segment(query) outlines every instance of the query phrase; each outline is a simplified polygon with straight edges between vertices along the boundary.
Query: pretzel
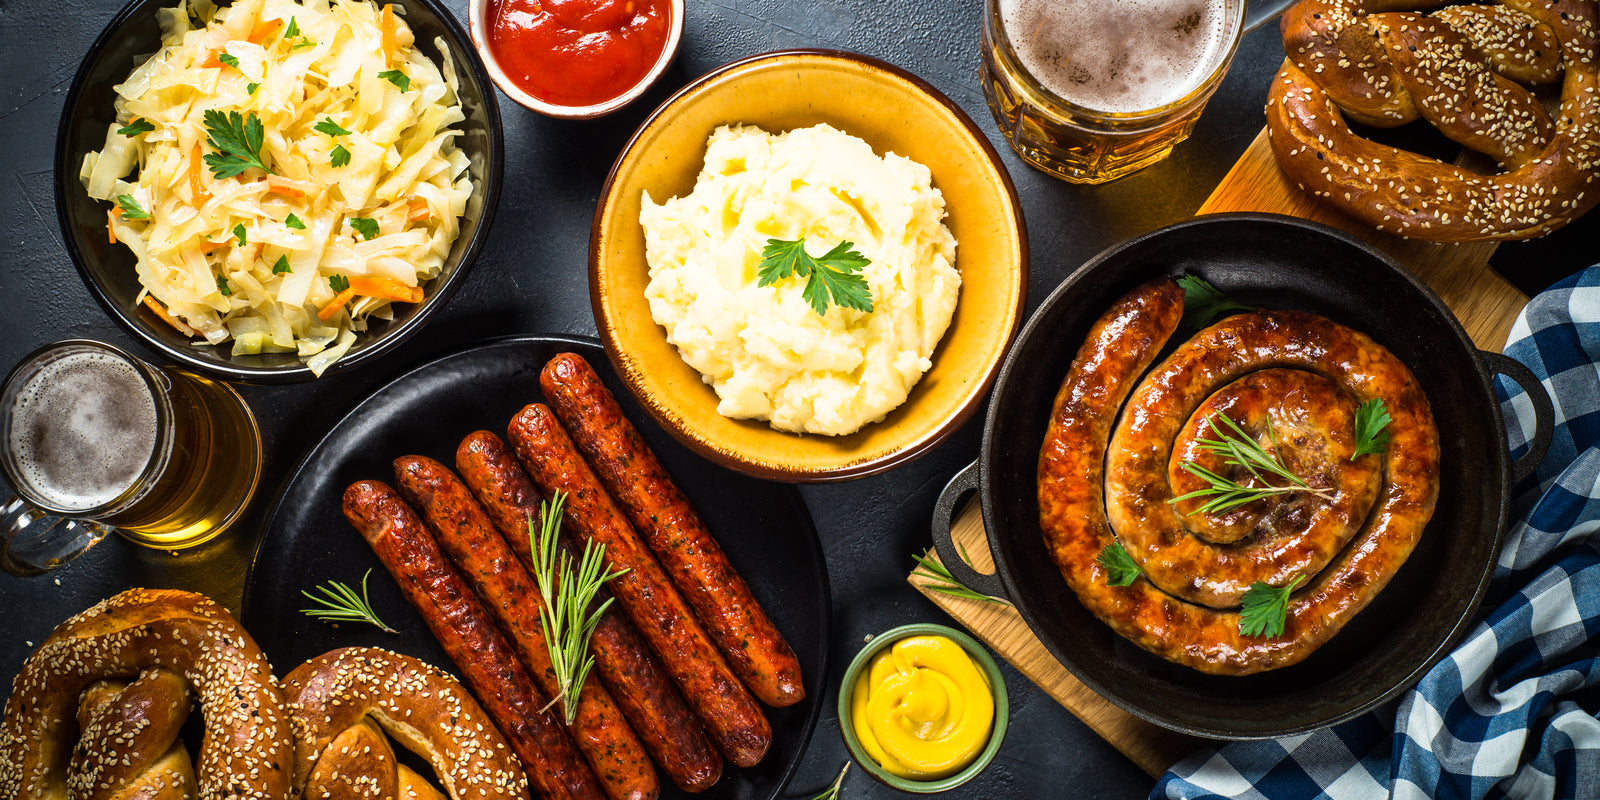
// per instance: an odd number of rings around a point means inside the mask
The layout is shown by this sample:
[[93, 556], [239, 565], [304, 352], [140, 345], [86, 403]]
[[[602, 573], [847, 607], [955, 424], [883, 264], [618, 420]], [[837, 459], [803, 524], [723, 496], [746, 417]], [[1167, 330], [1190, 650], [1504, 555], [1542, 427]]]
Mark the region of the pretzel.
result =
[[[26, 659], [0, 721], [0, 795], [7, 800], [60, 800], [69, 797], [69, 757], [77, 727], [72, 723], [83, 691], [102, 679], [132, 678], [156, 667], [156, 677], [142, 677], [122, 692], [120, 704], [101, 719], [93, 707], [86, 713], [89, 724], [141, 729], [171, 715], [171, 709], [154, 699], [147, 704], [127, 695], [138, 685], [158, 696], [171, 693], [155, 684], [171, 682], [159, 674], [163, 669], [181, 677], [199, 703], [204, 722], [195, 780], [201, 800], [282, 800], [288, 797], [294, 765], [291, 729], [282, 692], [263, 653], [225, 609], [201, 595], [175, 590], [132, 589], [111, 598], [64, 622]], [[88, 758], [104, 757], [106, 764], [75, 767], [81, 780], [111, 781], [113, 755], [119, 763], [128, 753], [122, 741], [108, 740], [104, 749], [80, 748]], [[90, 692], [91, 705], [104, 707], [103, 687]], [[161, 756], [158, 768], [183, 770]], [[152, 746], [158, 752], [172, 752], [158, 742]]]
[[163, 668], [152, 668], [131, 682], [116, 680], [97, 681], [84, 690], [78, 710], [79, 741], [69, 765], [68, 791], [75, 800], [186, 800], [196, 794], [192, 763], [177, 734], [191, 711], [193, 697], [187, 681], [180, 674]]
[[[1270, 141], [1281, 168], [1300, 188], [1385, 232], [1437, 242], [1524, 239], [1548, 233], [1591, 209], [1600, 198], [1595, 182], [1600, 173], [1600, 74], [1596, 56], [1597, 0], [1505, 0], [1502, 6], [1452, 6], [1427, 15], [1404, 10], [1443, 6], [1436, 0], [1304, 0], [1285, 13], [1282, 25], [1287, 60], [1270, 89], [1266, 111]], [[1502, 163], [1504, 173], [1486, 175], [1372, 141], [1354, 132], [1346, 119], [1370, 126], [1391, 127], [1424, 118], [1452, 140]], [[1553, 119], [1523, 82], [1546, 83], [1562, 79], [1561, 106]]]
[[295, 732], [298, 769], [294, 780], [295, 792], [309, 800], [339, 800], [353, 798], [438, 797], [438, 793], [414, 773], [397, 762], [384, 732], [428, 760], [452, 800], [528, 800], [527, 781], [514, 755], [492, 721], [459, 683], [439, 670], [411, 657], [372, 648], [351, 647], [332, 651], [305, 662], [284, 679]]

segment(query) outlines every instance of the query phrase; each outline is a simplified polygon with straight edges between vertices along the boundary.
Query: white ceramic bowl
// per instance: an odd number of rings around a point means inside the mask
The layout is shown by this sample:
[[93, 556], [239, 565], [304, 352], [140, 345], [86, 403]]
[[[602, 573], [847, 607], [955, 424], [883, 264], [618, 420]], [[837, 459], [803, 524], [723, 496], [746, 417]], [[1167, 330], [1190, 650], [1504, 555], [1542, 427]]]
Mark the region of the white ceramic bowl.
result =
[[592, 119], [611, 113], [627, 105], [647, 91], [662, 75], [676, 56], [682, 36], [685, 8], [684, 0], [669, 0], [670, 12], [668, 35], [664, 48], [649, 72], [636, 84], [623, 94], [601, 103], [584, 106], [571, 106], [555, 104], [536, 98], [519, 87], [503, 70], [494, 55], [489, 38], [489, 4], [495, 0], [469, 0], [469, 31], [473, 44], [493, 82], [513, 101], [539, 114], [562, 119]]

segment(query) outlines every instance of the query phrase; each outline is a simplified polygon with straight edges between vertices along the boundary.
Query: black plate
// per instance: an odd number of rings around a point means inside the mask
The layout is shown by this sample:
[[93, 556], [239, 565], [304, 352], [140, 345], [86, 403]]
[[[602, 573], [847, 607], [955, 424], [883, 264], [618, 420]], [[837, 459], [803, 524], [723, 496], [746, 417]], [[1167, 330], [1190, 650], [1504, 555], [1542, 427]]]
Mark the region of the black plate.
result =
[[[397, 650], [449, 669], [450, 662], [365, 542], [341, 515], [340, 500], [345, 487], [360, 478], [393, 482], [392, 459], [407, 454], [428, 455], [451, 465], [458, 442], [473, 430], [490, 429], [503, 437], [509, 419], [526, 404], [542, 401], [538, 372], [555, 353], [574, 352], [584, 356], [608, 385], [707, 524], [800, 659], [807, 698], [793, 707], [766, 710], [773, 729], [773, 746], [762, 763], [748, 770], [725, 766], [723, 779], [701, 798], [775, 798], [794, 771], [815, 724], [823, 700], [831, 601], [823, 555], [807, 508], [795, 487], [760, 481], [708, 464], [654, 425], [615, 376], [600, 346], [592, 340], [555, 337], [519, 337], [491, 342], [423, 365], [383, 387], [349, 413], [300, 465], [278, 499], [246, 584], [242, 620], [282, 674], [309, 658], [340, 646], [365, 645]], [[356, 586], [369, 568], [371, 602], [381, 618], [401, 633], [391, 636], [366, 625], [329, 626], [303, 615], [301, 591], [334, 578]], [[663, 777], [663, 798], [688, 797]]]
[[[979, 488], [998, 575], [974, 578], [980, 591], [1002, 591], [1014, 600], [1023, 617], [1054, 656], [1090, 688], [1137, 716], [1176, 730], [1217, 738], [1255, 738], [1287, 735], [1335, 723], [1370, 709], [1414, 683], [1467, 630], [1499, 549], [1511, 477], [1533, 466], [1526, 457], [1513, 468], [1486, 361], [1509, 374], [1518, 364], [1477, 350], [1446, 306], [1414, 275], [1356, 238], [1316, 223], [1277, 215], [1239, 214], [1201, 217], [1117, 244], [1078, 269], [1043, 303], [1009, 352], [990, 405], [980, 461], [951, 482], [940, 502], [951, 508], [965, 489]], [[1296, 665], [1247, 677], [1212, 676], [1168, 662], [1127, 642], [1079, 604], [1042, 542], [1036, 491], [1037, 460], [1056, 392], [1089, 328], [1120, 296], [1147, 280], [1186, 273], [1199, 275], [1244, 304], [1317, 313], [1371, 335], [1411, 369], [1430, 401], [1441, 439], [1441, 491], [1433, 517], [1413, 553], [1382, 593], [1325, 645]]]

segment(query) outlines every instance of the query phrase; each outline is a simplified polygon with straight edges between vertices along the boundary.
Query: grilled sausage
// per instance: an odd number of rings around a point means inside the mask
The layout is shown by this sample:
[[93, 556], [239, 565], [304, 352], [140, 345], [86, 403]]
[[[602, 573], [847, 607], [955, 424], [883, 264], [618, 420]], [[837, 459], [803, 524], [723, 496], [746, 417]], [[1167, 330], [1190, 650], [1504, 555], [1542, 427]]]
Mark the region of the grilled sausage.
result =
[[[1374, 598], [1410, 553], [1432, 513], [1438, 492], [1439, 442], [1427, 401], [1411, 374], [1393, 355], [1364, 335], [1312, 314], [1284, 311], [1245, 313], [1223, 320], [1182, 345], [1140, 383], [1113, 437], [1112, 425], [1136, 381], [1180, 323], [1183, 293], [1171, 280], [1143, 286], [1123, 298], [1093, 326], [1057, 396], [1039, 462], [1040, 521], [1050, 552], [1081, 602], [1125, 638], [1166, 659], [1214, 674], [1249, 674], [1297, 663], [1322, 644]], [[1192, 547], [1191, 534], [1172, 527], [1141, 529], [1166, 514], [1170, 495], [1151, 488], [1149, 470], [1169, 471], [1170, 429], [1192, 419], [1201, 400], [1246, 375], [1279, 367], [1308, 372], [1334, 382], [1357, 401], [1381, 397], [1393, 419], [1388, 446], [1382, 458], [1383, 487], [1358, 533], [1290, 597], [1282, 635], [1243, 635], [1238, 607], [1213, 608], [1159, 588], [1173, 576], [1149, 575], [1122, 587], [1111, 586], [1097, 555], [1118, 540], [1135, 560], [1162, 572], [1163, 546]], [[1224, 584], [1239, 582], [1238, 566], [1218, 558], [1208, 565]], [[1191, 587], [1226, 606], [1229, 588]], [[1280, 541], [1276, 533], [1264, 535], [1266, 547]], [[1188, 555], [1170, 559], [1181, 571]], [[1308, 563], [1296, 568], [1302, 576], [1315, 568]], [[1344, 453], [1348, 442], [1331, 448]]]
[[[497, 622], [546, 698], [560, 693], [540, 618], [544, 605], [534, 580], [461, 481], [442, 463], [422, 456], [405, 456], [395, 460], [396, 489], [419, 512], [439, 544]], [[642, 746], [603, 685], [587, 680], [580, 691], [576, 718], [567, 729], [612, 800], [652, 800], [659, 795], [659, 781]]]
[[737, 766], [748, 767], [760, 761], [771, 744], [771, 729], [759, 706], [735, 676], [690, 609], [567, 436], [549, 408], [536, 403], [525, 408], [513, 418], [507, 432], [510, 443], [537, 486], [549, 496], [561, 491], [567, 495], [566, 522], [581, 536], [604, 545], [611, 565], [629, 570], [610, 585], [620, 604], [678, 685], [725, 756]]
[[[603, 614], [591, 638], [590, 648], [595, 657], [596, 671], [640, 738], [660, 766], [679, 787], [689, 792], [701, 792], [715, 784], [721, 775], [722, 761], [677, 690], [622, 613]], [[530, 565], [533, 557], [527, 532], [531, 520], [540, 519], [540, 496], [505, 442], [489, 431], [469, 433], [456, 452], [456, 469], [517, 555]], [[561, 545], [572, 551], [571, 534], [561, 532]], [[596, 600], [603, 603], [607, 592]]]
[[577, 355], [565, 352], [548, 361], [539, 378], [544, 395], [573, 440], [691, 606], [736, 673], [759, 699], [775, 707], [791, 706], [805, 697], [799, 662], [790, 646], [768, 617], [707, 528], [589, 364]]
[[547, 711], [530, 678], [488, 613], [446, 559], [418, 517], [388, 485], [375, 481], [358, 481], [344, 491], [343, 514], [370, 545], [434, 635], [525, 766], [528, 777], [542, 796], [551, 800], [605, 800], [597, 780], [557, 720]]

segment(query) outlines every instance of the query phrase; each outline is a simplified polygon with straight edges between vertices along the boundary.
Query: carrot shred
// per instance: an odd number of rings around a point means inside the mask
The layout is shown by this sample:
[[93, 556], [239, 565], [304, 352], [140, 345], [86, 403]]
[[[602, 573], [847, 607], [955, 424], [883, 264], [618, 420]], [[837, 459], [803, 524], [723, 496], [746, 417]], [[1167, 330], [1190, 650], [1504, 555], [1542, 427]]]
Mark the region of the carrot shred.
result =
[[393, 301], [413, 303], [421, 302], [423, 293], [420, 287], [409, 286], [393, 279], [392, 278], [370, 277], [354, 277], [350, 279], [350, 290], [358, 295], [375, 297]]
[[407, 221], [412, 222], [424, 221], [431, 218], [431, 210], [426, 201], [417, 200], [413, 201], [408, 204], [408, 210]]
[[114, 230], [115, 210], [107, 210], [107, 220], [108, 242], [111, 244], [117, 244], [117, 238]]
[[259, 44], [275, 33], [281, 28], [283, 23], [281, 19], [274, 19], [261, 22], [254, 27], [246, 39], [253, 44]]
[[203, 185], [203, 176], [204, 166], [202, 150], [201, 146], [197, 143], [191, 152], [191, 160], [189, 172], [189, 179], [191, 195], [191, 204], [198, 208], [208, 202], [210, 197]]
[[382, 10], [381, 23], [381, 46], [386, 66], [392, 67], [396, 51], [396, 25], [392, 4], [385, 4]]
[[268, 191], [284, 195], [299, 197], [306, 197], [309, 193], [308, 184], [281, 176], [269, 174], [267, 177]]
[[142, 301], [155, 315], [180, 333], [191, 338], [199, 335], [198, 331], [175, 317], [151, 295], [145, 295]]
[[321, 308], [318, 313], [318, 318], [325, 322], [333, 318], [355, 295], [353, 287], [339, 292], [332, 300]]
[[212, 50], [208, 59], [202, 63], [201, 68], [220, 68], [224, 66], [220, 60], [221, 50], [219, 49]]

